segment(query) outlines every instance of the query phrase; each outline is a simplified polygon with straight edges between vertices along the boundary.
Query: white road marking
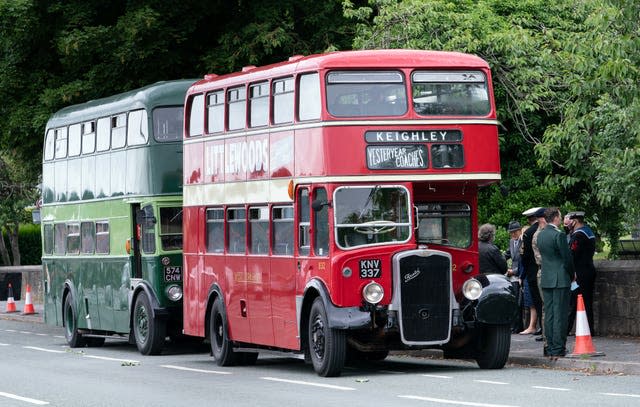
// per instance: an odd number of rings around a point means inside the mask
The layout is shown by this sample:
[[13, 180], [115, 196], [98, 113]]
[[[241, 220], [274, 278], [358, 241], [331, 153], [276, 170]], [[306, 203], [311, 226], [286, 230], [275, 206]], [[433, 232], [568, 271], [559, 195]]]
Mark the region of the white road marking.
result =
[[4, 343], [0, 343], [0, 346], [10, 346], [10, 344]]
[[4, 331], [9, 332], [15, 333], [18, 331], [11, 329], [7, 329]]
[[422, 374], [422, 376], [432, 378], [447, 379], [451, 379], [454, 377], [450, 376], [440, 375], [426, 374]]
[[25, 402], [38, 405], [46, 405], [50, 402], [29, 398], [20, 396], [13, 394], [2, 392], [0, 392], [0, 396], [8, 398]]
[[263, 380], [265, 380], [295, 384], [310, 386], [327, 388], [336, 390], [351, 391], [357, 390], [355, 388], [340, 386], [314, 382], [310, 382], [293, 380], [283, 379], [271, 377], [262, 377]]
[[190, 368], [172, 365], [161, 365], [161, 367], [178, 370], [196, 372], [200, 373], [217, 374], [224, 375], [233, 374], [230, 372], [209, 370]]
[[83, 354], [83, 357], [101, 360], [112, 361], [122, 362], [127, 363], [138, 364], [141, 362], [140, 361], [125, 359], [112, 358], [108, 357], [100, 356], [89, 355]]
[[19, 331], [19, 333], [26, 334], [32, 334], [32, 332], [26, 331]]
[[502, 385], [507, 385], [510, 383], [504, 382], [495, 381], [485, 380], [473, 380], [474, 382], [481, 383], [489, 384]]
[[532, 386], [533, 388], [547, 390], [564, 391], [570, 391], [570, 389], [564, 388], [549, 387], [543, 386]]
[[611, 393], [601, 393], [599, 394], [610, 396], [621, 397], [640, 398], [640, 394], [629, 394]]
[[449, 404], [467, 406], [482, 407], [516, 407], [518, 406], [511, 405], [491, 404], [485, 403], [471, 402], [454, 400], [442, 399], [427, 397], [407, 395], [401, 395], [397, 397], [403, 398], [417, 400], [434, 402], [435, 403]]
[[40, 333], [36, 333], [36, 336], [49, 336], [48, 334]]
[[55, 338], [62, 339], [66, 339], [65, 337], [60, 335], [56, 335], [56, 336], [53, 337]]
[[28, 346], [23, 346], [24, 349], [28, 349], [40, 351], [44, 352], [55, 353], [67, 353], [66, 351], [56, 350], [47, 349], [38, 347]]

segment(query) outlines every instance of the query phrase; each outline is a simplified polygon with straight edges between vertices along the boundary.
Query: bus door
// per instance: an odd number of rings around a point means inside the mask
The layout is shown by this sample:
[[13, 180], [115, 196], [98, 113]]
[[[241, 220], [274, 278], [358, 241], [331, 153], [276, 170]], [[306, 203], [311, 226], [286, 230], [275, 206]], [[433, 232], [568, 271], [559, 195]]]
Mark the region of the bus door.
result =
[[274, 338], [274, 346], [290, 349], [299, 349], [299, 344], [297, 328], [295, 291], [296, 285], [296, 260], [294, 256], [294, 207], [291, 203], [271, 206], [271, 254], [270, 260], [271, 274], [271, 321], [273, 332], [277, 333]]
[[249, 206], [248, 211], [249, 222], [248, 226], [247, 283], [246, 287], [247, 291], [248, 314], [251, 332], [251, 339], [253, 343], [274, 346], [274, 333], [272, 325], [271, 276], [269, 253], [269, 208], [266, 204], [261, 206]]
[[222, 287], [225, 297], [225, 302], [230, 335], [234, 341], [251, 342], [250, 322], [248, 317], [251, 311], [247, 296], [247, 286], [251, 277], [247, 272], [246, 239], [246, 207], [226, 207], [226, 244], [225, 269], [223, 273], [226, 287]]

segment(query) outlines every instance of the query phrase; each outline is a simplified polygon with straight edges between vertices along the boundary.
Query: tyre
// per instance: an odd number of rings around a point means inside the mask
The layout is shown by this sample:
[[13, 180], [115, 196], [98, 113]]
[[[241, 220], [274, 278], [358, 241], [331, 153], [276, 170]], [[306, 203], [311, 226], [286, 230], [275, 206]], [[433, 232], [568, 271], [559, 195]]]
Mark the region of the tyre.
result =
[[209, 323], [211, 350], [212, 355], [218, 366], [231, 366], [236, 365], [239, 361], [238, 355], [233, 351], [232, 344], [228, 336], [228, 323], [223, 305], [221, 299], [217, 296], [212, 306]]
[[335, 329], [329, 327], [325, 308], [322, 299], [319, 297], [314, 300], [309, 314], [308, 335], [308, 345], [312, 364], [317, 374], [323, 377], [334, 377], [340, 375], [345, 363], [346, 355], [346, 336], [344, 331]]
[[483, 369], [499, 369], [503, 368], [507, 361], [510, 349], [511, 336], [510, 325], [485, 325], [482, 329], [483, 336], [480, 340], [481, 345], [478, 351], [475, 359], [479, 367]]
[[65, 298], [63, 310], [63, 324], [65, 328], [65, 337], [70, 348], [74, 348], [83, 347], [87, 345], [85, 338], [78, 332], [77, 323], [77, 315], [73, 306], [72, 294], [68, 294]]
[[133, 331], [135, 340], [137, 347], [141, 354], [146, 355], [155, 355], [159, 354], [164, 346], [166, 334], [166, 323], [153, 318], [153, 313], [150, 301], [146, 293], [142, 291], [138, 296], [135, 302], [133, 314]]

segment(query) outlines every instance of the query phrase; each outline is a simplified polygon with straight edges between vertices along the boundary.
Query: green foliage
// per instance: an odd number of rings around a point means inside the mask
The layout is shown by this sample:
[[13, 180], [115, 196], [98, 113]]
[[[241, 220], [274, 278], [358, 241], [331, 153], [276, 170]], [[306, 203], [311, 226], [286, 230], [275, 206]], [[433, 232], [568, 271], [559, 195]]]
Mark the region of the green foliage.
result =
[[564, 209], [586, 209], [590, 222], [600, 233], [615, 240], [624, 230], [623, 225], [637, 223], [640, 218], [640, 171], [637, 164], [640, 154], [640, 51], [640, 3], [635, 0], [420, 0], [289, 0], [252, 2], [244, 0], [108, 0], [0, 0], [0, 129], [0, 151], [20, 164], [25, 184], [33, 185], [39, 173], [44, 125], [51, 114], [62, 107], [142, 86], [159, 80], [198, 77], [210, 72], [223, 74], [247, 65], [260, 65], [284, 60], [293, 55], [354, 48], [404, 48], [452, 50], [476, 54], [487, 60], [492, 69], [499, 118], [503, 126], [501, 141], [502, 187], [510, 192], [505, 198], [496, 186], [481, 191], [479, 221], [495, 223], [500, 231], [527, 207], [554, 204]]
[[[624, 218], [633, 223], [640, 219], [640, 199], [638, 159], [640, 154], [639, 99], [640, 49], [638, 17], [640, 13], [640, 3], [632, 0], [583, 0], [579, 1], [509, 0], [371, 0], [368, 7], [359, 8], [346, 2], [347, 15], [356, 21], [357, 36], [354, 41], [354, 48], [410, 48], [460, 51], [476, 54], [488, 61], [492, 69], [498, 114], [505, 130], [501, 137], [501, 157], [503, 172], [503, 187], [511, 191], [506, 199], [494, 186], [482, 192], [480, 199], [480, 223], [491, 222], [501, 227], [528, 207], [555, 205], [566, 211], [572, 209], [586, 210], [591, 224], [601, 233], [616, 241]], [[499, 232], [498, 241], [506, 240]]]
[[[41, 262], [42, 247], [41, 249], [41, 229], [39, 225], [29, 224], [20, 225], [19, 232], [20, 249], [21, 265], [39, 265]], [[3, 235], [6, 247], [10, 245], [10, 241], [7, 235]]]

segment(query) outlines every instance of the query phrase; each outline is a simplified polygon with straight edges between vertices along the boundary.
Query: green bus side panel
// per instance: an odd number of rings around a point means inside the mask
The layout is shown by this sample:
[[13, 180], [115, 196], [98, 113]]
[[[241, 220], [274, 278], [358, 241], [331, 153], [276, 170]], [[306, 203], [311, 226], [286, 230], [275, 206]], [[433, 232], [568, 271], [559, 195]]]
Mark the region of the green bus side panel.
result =
[[45, 284], [45, 320], [48, 324], [61, 326], [63, 322], [62, 311], [65, 282], [70, 281], [75, 288], [74, 297], [77, 313], [77, 324], [78, 328], [100, 330], [125, 334], [129, 332], [129, 321], [128, 302], [130, 282], [130, 259], [126, 257], [98, 258], [78, 257], [80, 258], [51, 258], [43, 259], [43, 263], [46, 267], [45, 281], [50, 281], [50, 287]]

